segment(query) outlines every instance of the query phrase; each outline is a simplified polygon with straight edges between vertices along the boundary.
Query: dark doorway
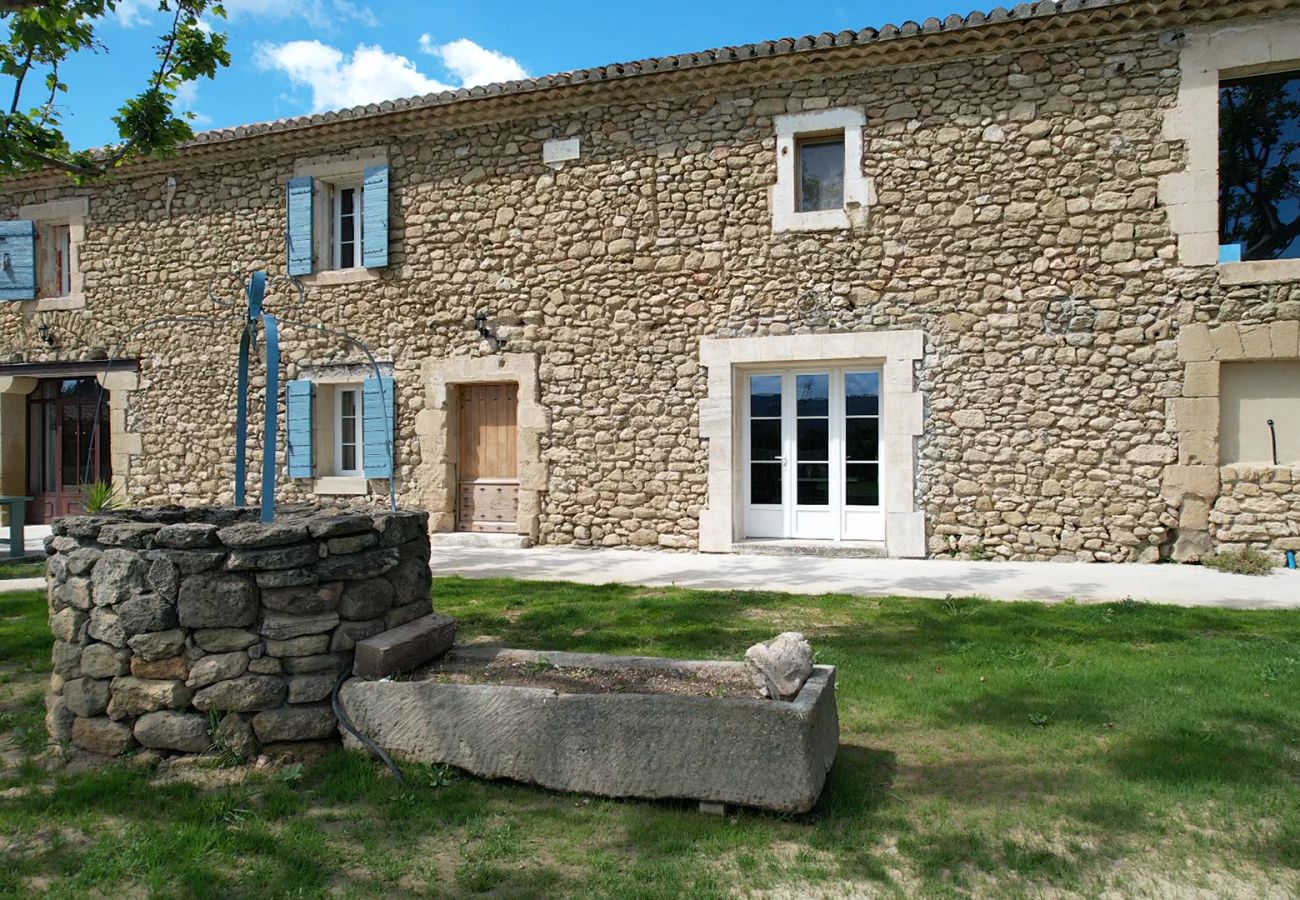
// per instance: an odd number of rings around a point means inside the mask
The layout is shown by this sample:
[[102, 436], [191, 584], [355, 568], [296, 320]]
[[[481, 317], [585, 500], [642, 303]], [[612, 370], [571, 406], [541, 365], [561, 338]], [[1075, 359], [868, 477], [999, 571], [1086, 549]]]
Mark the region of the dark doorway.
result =
[[82, 512], [85, 485], [111, 479], [109, 436], [109, 396], [94, 378], [43, 379], [29, 397], [28, 414], [28, 490], [33, 499], [28, 508], [28, 522], [47, 523], [60, 516]]

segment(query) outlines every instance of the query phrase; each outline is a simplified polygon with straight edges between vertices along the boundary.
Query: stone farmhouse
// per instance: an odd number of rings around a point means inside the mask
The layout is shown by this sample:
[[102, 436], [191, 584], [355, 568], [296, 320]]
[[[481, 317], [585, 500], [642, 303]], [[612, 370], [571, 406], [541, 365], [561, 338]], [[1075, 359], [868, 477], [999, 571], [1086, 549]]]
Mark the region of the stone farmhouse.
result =
[[[1300, 547], [1300, 216], [1294, 187], [1300, 137], [1300, 0], [1062, 0], [924, 22], [713, 50], [201, 133], [173, 159], [136, 161], [96, 186], [41, 171], [0, 183], [0, 486], [32, 498], [32, 521], [78, 509], [84, 483], [111, 479], [134, 504], [232, 502], [237, 335], [242, 325], [239, 281], [255, 268], [300, 279], [302, 296], [281, 280], [267, 305], [283, 319], [282, 489], [285, 503], [386, 503], [390, 476], [400, 504], [430, 511], [433, 536], [466, 532], [549, 545], [657, 547], [722, 552], [780, 550], [1146, 562], [1249, 546], [1276, 554]], [[379, 361], [379, 376], [339, 331], [361, 340]]]

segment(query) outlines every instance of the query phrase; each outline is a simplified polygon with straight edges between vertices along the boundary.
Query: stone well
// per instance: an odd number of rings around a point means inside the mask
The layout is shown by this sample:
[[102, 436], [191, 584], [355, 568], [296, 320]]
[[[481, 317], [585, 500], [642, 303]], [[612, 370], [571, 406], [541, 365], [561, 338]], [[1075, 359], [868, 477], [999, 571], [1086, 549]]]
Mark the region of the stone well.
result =
[[240, 756], [291, 750], [301, 742], [338, 739], [329, 697], [340, 672], [351, 669], [356, 642], [431, 612], [427, 513], [393, 512], [288, 515], [269, 525], [259, 522], [255, 510], [172, 508], [64, 518], [56, 522], [48, 546], [47, 580], [51, 627], [56, 638], [46, 720], [50, 738], [99, 754], [118, 755], [139, 748], [192, 754], [220, 748]]

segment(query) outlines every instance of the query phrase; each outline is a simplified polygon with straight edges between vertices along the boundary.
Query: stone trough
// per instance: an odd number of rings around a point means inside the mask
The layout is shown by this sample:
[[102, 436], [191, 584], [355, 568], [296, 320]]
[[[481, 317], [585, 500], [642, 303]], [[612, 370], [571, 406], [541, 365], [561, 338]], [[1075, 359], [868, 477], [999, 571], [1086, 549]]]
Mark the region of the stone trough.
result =
[[[703, 804], [733, 804], [793, 813], [808, 812], [816, 803], [838, 748], [838, 727], [834, 667], [818, 666], [791, 702], [731, 696], [686, 696], [668, 693], [562, 692], [551, 688], [487, 683], [450, 683], [434, 669], [405, 680], [350, 680], [341, 691], [342, 706], [357, 729], [399, 759], [456, 766], [482, 777], [510, 779], [554, 789], [615, 797], [698, 800]], [[733, 681], [745, 679], [744, 664], [458, 646], [447, 653], [442, 664], [463, 667], [509, 664], [527, 668], [627, 675], [642, 679], [653, 675]], [[345, 746], [360, 748], [360, 742], [345, 734]]]

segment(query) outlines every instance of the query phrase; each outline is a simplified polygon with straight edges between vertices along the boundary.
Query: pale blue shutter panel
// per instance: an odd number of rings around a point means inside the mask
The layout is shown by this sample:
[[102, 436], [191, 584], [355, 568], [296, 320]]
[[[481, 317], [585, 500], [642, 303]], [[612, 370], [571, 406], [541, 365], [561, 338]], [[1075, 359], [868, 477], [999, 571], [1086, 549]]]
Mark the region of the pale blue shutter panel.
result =
[[305, 275], [313, 272], [313, 179], [307, 176], [290, 179], [287, 188], [287, 220], [286, 233], [288, 274], [293, 275]]
[[35, 223], [29, 220], [0, 221], [0, 300], [9, 301], [35, 300], [37, 288], [36, 279]]
[[393, 469], [395, 404], [394, 399], [394, 380], [390, 377], [372, 378], [365, 379], [363, 386], [363, 461], [364, 473], [367, 478], [392, 478]]
[[314, 384], [308, 380], [296, 380], [286, 383], [286, 397], [287, 465], [289, 478], [311, 478], [314, 474], [313, 430], [314, 426]]
[[363, 192], [363, 246], [362, 263], [365, 268], [385, 267], [388, 263], [388, 209], [389, 167], [385, 165], [367, 168], [364, 173]]

